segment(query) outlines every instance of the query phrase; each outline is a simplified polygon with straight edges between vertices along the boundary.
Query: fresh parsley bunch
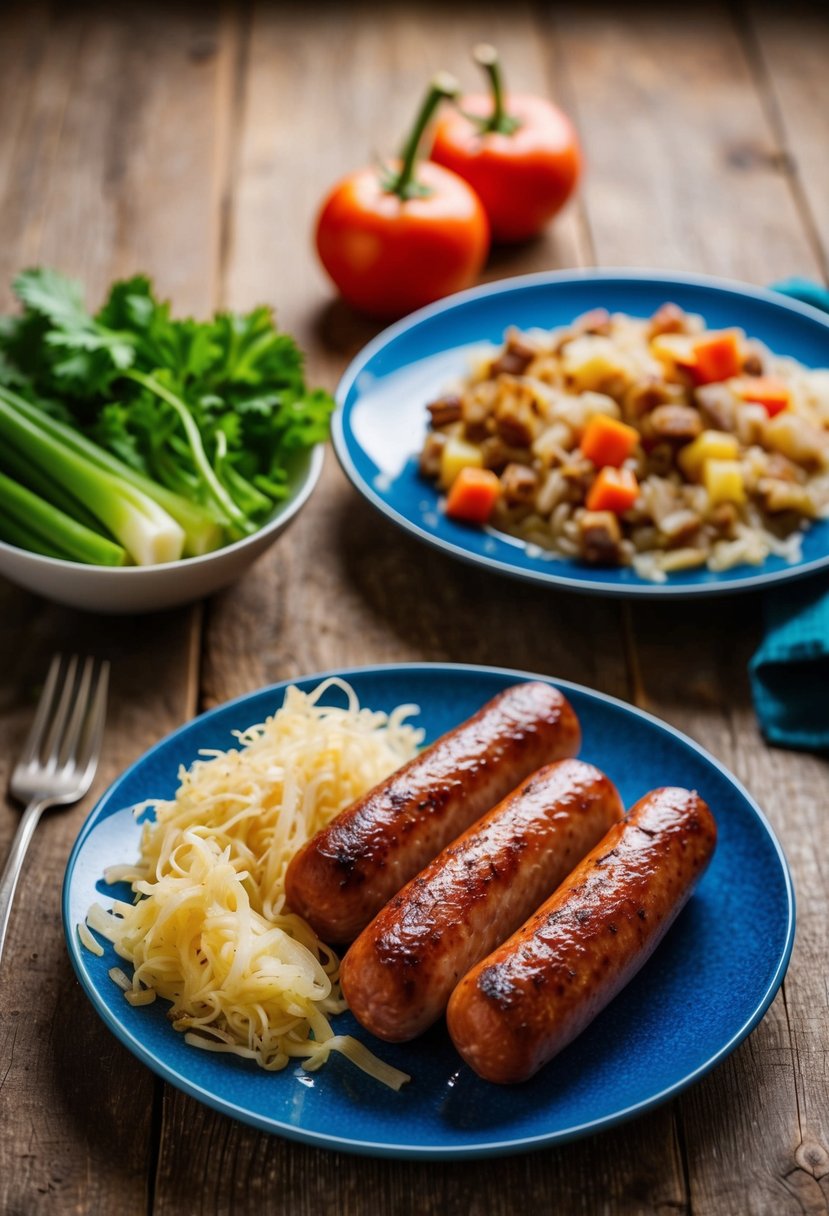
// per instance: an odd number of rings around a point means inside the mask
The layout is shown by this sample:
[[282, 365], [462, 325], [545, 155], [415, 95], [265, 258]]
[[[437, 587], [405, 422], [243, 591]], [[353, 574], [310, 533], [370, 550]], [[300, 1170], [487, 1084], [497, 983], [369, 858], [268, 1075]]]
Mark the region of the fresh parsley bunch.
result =
[[292, 337], [277, 330], [271, 310], [261, 306], [244, 315], [221, 311], [206, 323], [172, 316], [169, 304], [156, 298], [150, 280], [142, 276], [114, 283], [102, 308], [93, 315], [86, 309], [82, 285], [48, 268], [24, 271], [13, 283], [23, 313], [0, 319], [0, 384], [63, 424], [71, 424], [137, 474], [192, 503], [210, 516], [230, 539], [254, 531], [289, 490], [290, 471], [298, 454], [326, 438], [333, 402], [326, 391], [307, 389], [302, 355]]

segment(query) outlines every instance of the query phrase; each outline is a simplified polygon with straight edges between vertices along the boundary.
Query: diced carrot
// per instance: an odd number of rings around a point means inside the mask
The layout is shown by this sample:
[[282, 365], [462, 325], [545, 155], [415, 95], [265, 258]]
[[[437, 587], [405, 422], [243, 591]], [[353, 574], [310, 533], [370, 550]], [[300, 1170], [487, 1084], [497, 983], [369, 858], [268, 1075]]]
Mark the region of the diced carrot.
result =
[[499, 478], [493, 471], [474, 467], [465, 467], [459, 473], [454, 481], [447, 497], [446, 514], [454, 519], [481, 525], [488, 521], [500, 494], [501, 488]]
[[766, 410], [770, 418], [787, 409], [791, 402], [791, 393], [784, 381], [771, 376], [747, 377], [737, 388], [737, 393], [744, 401], [761, 404]]
[[634, 451], [639, 440], [639, 435], [636, 429], [609, 416], [600, 414], [593, 416], [587, 424], [580, 443], [581, 452], [598, 467], [610, 466], [619, 467]]
[[622, 514], [632, 507], [638, 496], [639, 486], [635, 475], [630, 469], [605, 466], [600, 471], [589, 491], [586, 500], [587, 509], [591, 511], [610, 511], [616, 514]]
[[737, 331], [729, 330], [704, 335], [695, 342], [693, 348], [695, 359], [694, 375], [699, 384], [704, 384], [722, 381], [736, 376], [740, 373], [742, 366], [741, 337]]

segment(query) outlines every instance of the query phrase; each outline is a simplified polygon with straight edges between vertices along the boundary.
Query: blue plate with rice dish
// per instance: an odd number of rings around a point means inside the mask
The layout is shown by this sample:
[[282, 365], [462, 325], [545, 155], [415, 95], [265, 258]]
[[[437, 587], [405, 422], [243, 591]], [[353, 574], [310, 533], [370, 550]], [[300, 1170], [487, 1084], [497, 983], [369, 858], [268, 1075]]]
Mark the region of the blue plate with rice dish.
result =
[[739, 327], [778, 356], [791, 357], [809, 368], [829, 367], [829, 318], [826, 314], [769, 290], [700, 276], [653, 272], [588, 270], [544, 273], [499, 281], [450, 297], [415, 313], [380, 333], [352, 362], [339, 384], [332, 428], [333, 443], [342, 468], [360, 494], [393, 523], [445, 553], [490, 570], [532, 582], [589, 593], [651, 599], [703, 596], [759, 589], [806, 576], [829, 566], [829, 519], [818, 520], [796, 537], [789, 553], [772, 554], [760, 565], [738, 565], [716, 572], [704, 567], [672, 573], [661, 583], [639, 575], [630, 565], [604, 568], [565, 558], [499, 531], [469, 527], [446, 517], [438, 489], [418, 473], [418, 457], [427, 429], [427, 405], [468, 373], [471, 362], [499, 349], [509, 328], [550, 330], [567, 325], [583, 313], [597, 308], [647, 318], [668, 300], [703, 318], [709, 329]]

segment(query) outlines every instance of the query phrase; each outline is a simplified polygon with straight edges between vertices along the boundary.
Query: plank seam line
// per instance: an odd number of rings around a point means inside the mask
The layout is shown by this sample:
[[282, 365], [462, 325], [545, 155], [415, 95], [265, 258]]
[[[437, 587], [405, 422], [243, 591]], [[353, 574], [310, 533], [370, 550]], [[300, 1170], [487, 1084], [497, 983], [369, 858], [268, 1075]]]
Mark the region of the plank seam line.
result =
[[798, 1149], [804, 1142], [800, 1105], [797, 1081], [797, 1061], [789, 1013], [785, 979], [781, 984], [781, 996], [785, 1017], [789, 1048], [792, 1064], [792, 1078], [798, 1127], [799, 1142], [794, 1155], [794, 1167], [783, 1175], [783, 1184], [795, 1172], [801, 1169], [795, 1155]]
[[[547, 76], [552, 78], [550, 91], [555, 99], [572, 119], [580, 140], [583, 138], [576, 92], [569, 73], [563, 49], [564, 37], [556, 19], [555, 11], [548, 3], [538, 3], [534, 6], [535, 23], [538, 28], [539, 42], [545, 50], [544, 57], [547, 69]], [[578, 187], [573, 201], [581, 237], [586, 250], [586, 260], [591, 265], [597, 265], [596, 245], [584, 191]], [[544, 37], [549, 30], [553, 37]], [[580, 262], [582, 252], [578, 250]]]
[[680, 1100], [678, 1099], [671, 1103], [672, 1121], [679, 1155], [685, 1200], [683, 1210], [687, 1216], [693, 1216], [692, 1194], [691, 1190], [690, 1171], [685, 1132]]
[[824, 282], [829, 283], [829, 254], [824, 248], [812, 210], [804, 190], [799, 164], [789, 143], [786, 123], [776, 90], [773, 75], [768, 66], [755, 25], [744, 4], [738, 2], [730, 8], [738, 37], [743, 45], [750, 74], [756, 87], [761, 107], [784, 163], [786, 180], [805, 232], [806, 239], [814, 256]]
[[231, 18], [236, 27], [236, 33], [229, 94], [230, 119], [226, 133], [227, 144], [220, 151], [220, 163], [218, 169], [220, 180], [216, 296], [214, 306], [224, 306], [232, 246], [238, 171], [247, 94], [247, 86], [253, 29], [252, 6], [248, 3], [239, 9], [231, 9]]
[[77, 40], [76, 55], [72, 68], [68, 75], [65, 92], [62, 96], [57, 124], [53, 136], [50, 168], [43, 193], [43, 204], [36, 217], [36, 236], [33, 247], [37, 250], [37, 259], [40, 260], [44, 228], [44, 218], [50, 209], [51, 202], [60, 192], [55, 180], [55, 165], [62, 138], [71, 99], [75, 90], [83, 62], [82, 48], [88, 39], [89, 21], [81, 24]]
[[3, 1088], [13, 1065], [14, 1050], [16, 1045], [16, 1040], [18, 1032], [18, 1025], [15, 1021], [12, 1032], [11, 1039], [11, 1046], [8, 1055], [8, 1063], [0, 1081], [0, 1092]]
[[159, 1175], [164, 1119], [164, 1100], [165, 1082], [160, 1078], [154, 1076], [153, 1081], [152, 1101], [150, 1116], [150, 1153], [147, 1172], [147, 1216], [153, 1216]]
[[630, 698], [633, 704], [641, 708], [647, 708], [647, 699], [644, 680], [637, 650], [633, 620], [632, 606], [628, 603], [622, 603], [621, 608], [621, 632], [625, 665]]

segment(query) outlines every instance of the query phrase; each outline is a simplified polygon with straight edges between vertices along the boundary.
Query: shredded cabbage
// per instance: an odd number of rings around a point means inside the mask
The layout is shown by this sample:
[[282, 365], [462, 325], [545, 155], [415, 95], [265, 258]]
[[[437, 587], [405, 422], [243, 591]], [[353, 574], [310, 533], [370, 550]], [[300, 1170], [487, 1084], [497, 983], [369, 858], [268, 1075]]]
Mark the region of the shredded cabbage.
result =
[[[133, 976], [125, 995], [132, 1005], [150, 1003], [157, 995], [172, 1002], [170, 1020], [192, 1046], [243, 1056], [270, 1070], [282, 1069], [295, 1057], [314, 1070], [337, 1050], [375, 1078], [397, 1089], [408, 1077], [378, 1060], [355, 1039], [334, 1034], [328, 1018], [346, 1008], [338, 983], [339, 959], [299, 916], [285, 911], [284, 875], [292, 855], [335, 815], [415, 754], [423, 733], [405, 721], [418, 707], [403, 704], [387, 715], [360, 707], [355, 691], [342, 680], [332, 678], [307, 694], [291, 686], [280, 709], [263, 723], [237, 733], [238, 749], [202, 753], [189, 769], [181, 768], [175, 799], [141, 804], [135, 814], [152, 807], [156, 820], [143, 823], [139, 862], [107, 869], [107, 882], [128, 881], [137, 897], [133, 905], [116, 900], [109, 912], [93, 904], [86, 923], [111, 941], [118, 955], [133, 964]], [[345, 709], [318, 703], [332, 686], [344, 691]]]

